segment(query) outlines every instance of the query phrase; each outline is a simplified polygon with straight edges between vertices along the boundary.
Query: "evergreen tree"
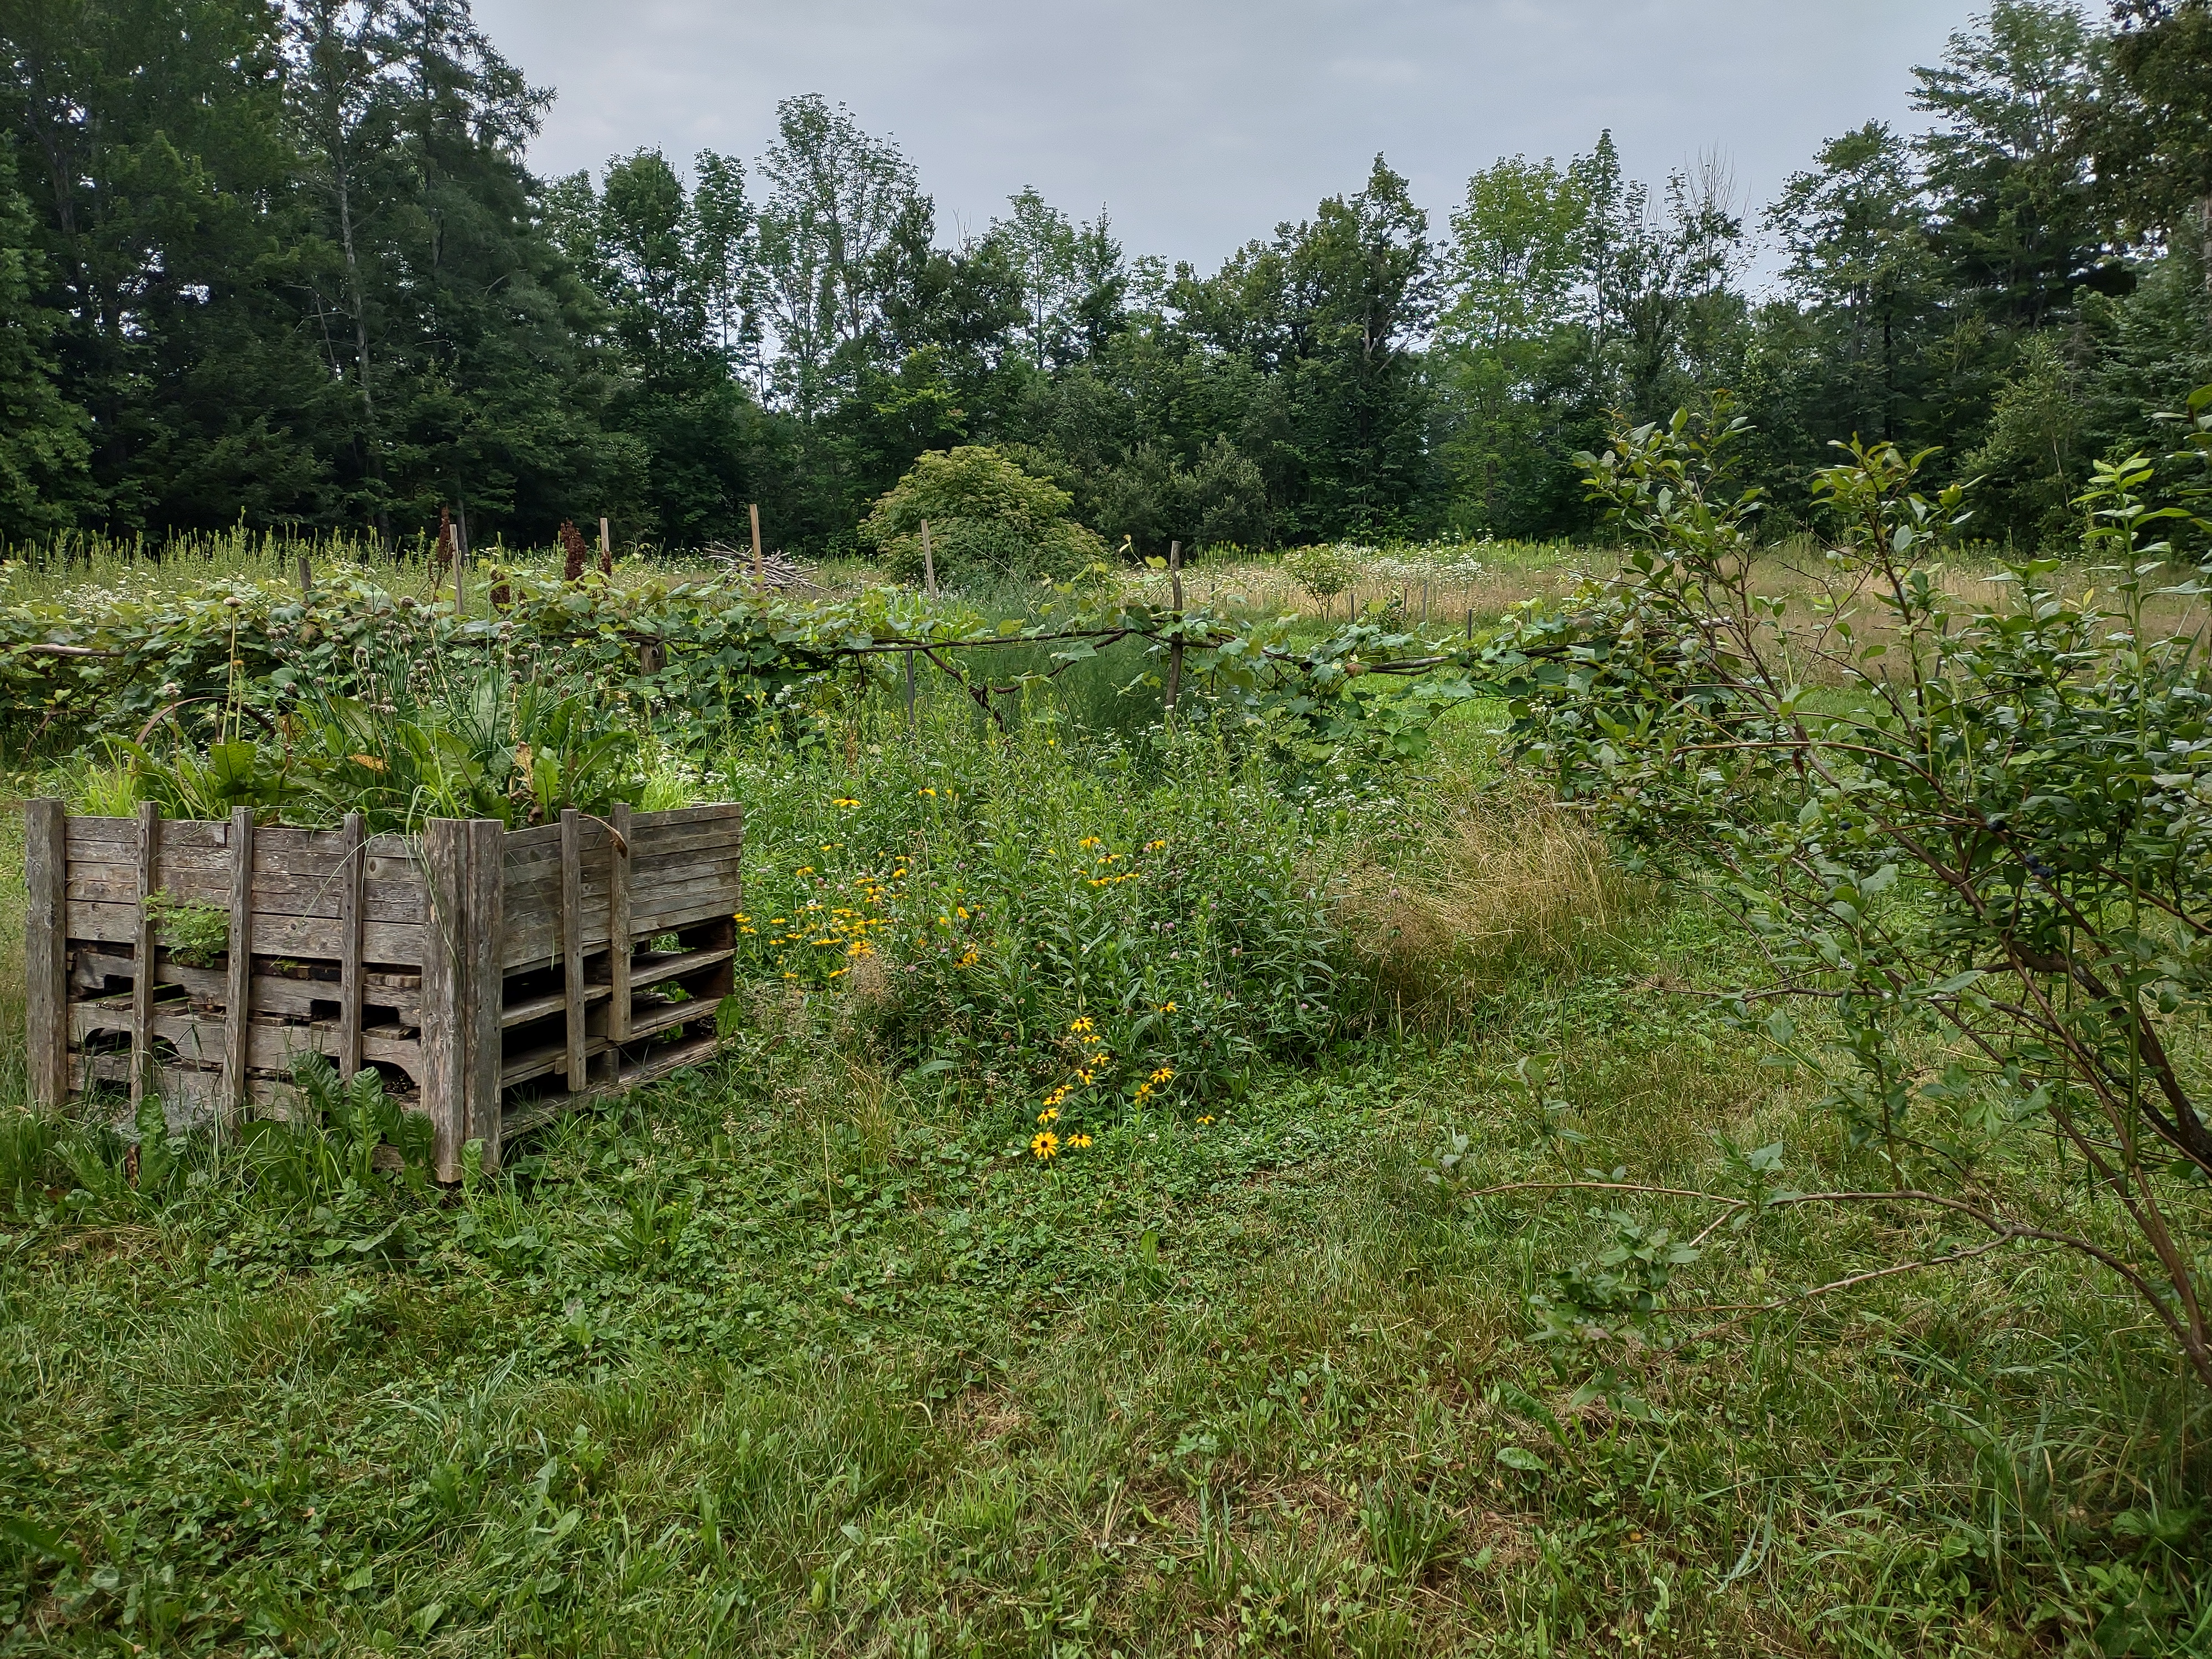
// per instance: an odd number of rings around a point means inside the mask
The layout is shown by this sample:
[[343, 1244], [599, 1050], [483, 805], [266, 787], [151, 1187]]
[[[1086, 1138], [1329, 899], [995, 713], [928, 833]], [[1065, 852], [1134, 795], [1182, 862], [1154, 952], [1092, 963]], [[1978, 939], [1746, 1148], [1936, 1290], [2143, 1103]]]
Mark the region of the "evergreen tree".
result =
[[34, 297], [41, 270], [29, 206], [17, 182], [12, 143], [0, 139], [0, 542], [33, 538], [73, 526], [79, 513], [92, 506], [85, 412], [61, 395], [49, 349], [64, 319]]
[[87, 412], [98, 520], [120, 529], [319, 520], [329, 502], [323, 441], [334, 410], [299, 296], [315, 256], [296, 210], [277, 19], [256, 0], [28, 0], [9, 9], [0, 91], [34, 227], [39, 305], [58, 318], [50, 347], [65, 397]]
[[1920, 349], [1935, 323], [1940, 289], [1928, 242], [1923, 189], [1908, 144], [1885, 124], [1876, 120], [1822, 145], [1816, 169], [1794, 174], [1765, 216], [1789, 259], [1784, 276], [1790, 293], [1809, 313], [1821, 336], [1818, 386], [1813, 396], [1814, 425], [1832, 434], [1857, 434], [1870, 441], [1905, 441], [1913, 430], [1921, 377]]
[[2094, 158], [2103, 208], [2122, 238], [2148, 238], [2194, 256], [2199, 279], [2212, 289], [2212, 0], [2115, 0], [2121, 27], [2111, 46], [2099, 97], [2082, 121], [2080, 145]]
[[1939, 125], [1919, 143], [1931, 199], [1931, 248], [1952, 287], [1970, 294], [2002, 324], [2036, 329], [2069, 309], [2076, 289], [2087, 285], [2122, 292], [2131, 280], [2125, 264], [2107, 256], [2099, 225], [2089, 168], [2072, 135], [2099, 74], [2103, 44], [2073, 7], [2039, 0], [1998, 0], [1972, 28], [1950, 36], [1941, 67], [1917, 69], [1915, 107], [1939, 117]]

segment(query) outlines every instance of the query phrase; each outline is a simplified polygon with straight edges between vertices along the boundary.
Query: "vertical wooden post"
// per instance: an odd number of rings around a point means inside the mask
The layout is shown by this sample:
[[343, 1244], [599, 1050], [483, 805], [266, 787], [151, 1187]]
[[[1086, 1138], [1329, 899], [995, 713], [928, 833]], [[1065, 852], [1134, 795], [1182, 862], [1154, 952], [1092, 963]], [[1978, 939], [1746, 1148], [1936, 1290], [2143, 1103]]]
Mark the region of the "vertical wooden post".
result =
[[1471, 643], [1474, 615], [1474, 611], [1471, 606], [1468, 611], [1466, 616], [1466, 635], [1468, 641]]
[[251, 807], [234, 808], [228, 828], [232, 883], [228, 927], [225, 1016], [223, 1109], [218, 1117], [219, 1127], [243, 1121], [249, 1103], [248, 1078], [252, 957], [252, 879], [255, 845], [255, 819]]
[[1171, 714], [1178, 703], [1183, 650], [1183, 643], [1181, 635], [1182, 603], [1180, 540], [1171, 542], [1169, 562], [1171, 592], [1171, 604], [1176, 633], [1171, 643], [1165, 697], [1166, 710]]
[[465, 823], [440, 817], [426, 823], [422, 842], [427, 906], [421, 981], [422, 1103], [434, 1127], [434, 1164], [438, 1180], [449, 1182], [460, 1178], [460, 1150], [466, 1138], [465, 1084], [465, 1035], [462, 1006], [466, 930], [465, 897], [468, 850]]
[[611, 556], [611, 522], [607, 516], [602, 515], [599, 520], [599, 549], [604, 559]]
[[618, 802], [613, 806], [609, 854], [610, 878], [609, 902], [611, 1005], [608, 1023], [609, 1040], [615, 1052], [611, 1054], [611, 1080], [618, 1077], [621, 1065], [620, 1047], [629, 1041], [633, 1012], [630, 981], [632, 949], [630, 893], [631, 859], [629, 844], [631, 809], [628, 803]]
[[343, 819], [344, 862], [339, 882], [340, 1008], [337, 1067], [343, 1078], [349, 1079], [361, 1069], [363, 981], [363, 927], [365, 907], [366, 855], [363, 814], [356, 811], [348, 813]]
[[749, 505], [754, 571], [757, 583], [765, 586], [765, 575], [759, 509], [757, 502]]
[[148, 1073], [152, 1062], [152, 1015], [155, 981], [155, 932], [149, 897], [158, 890], [157, 862], [161, 819], [158, 804], [148, 800], [140, 805], [137, 881], [138, 913], [136, 933], [132, 1004], [131, 1104], [134, 1120], [144, 1097]]
[[586, 1033], [580, 897], [580, 816], [576, 808], [564, 808], [561, 817], [561, 906], [560, 934], [563, 961], [565, 1005], [567, 1085], [571, 1093], [582, 1091], [589, 1085], [586, 1070]]
[[477, 819], [466, 823], [467, 868], [465, 912], [467, 929], [462, 1004], [465, 1043], [462, 1146], [473, 1139], [482, 1144], [484, 1169], [496, 1170], [501, 1152], [502, 1019], [504, 1010], [503, 893], [505, 827], [498, 820]]
[[62, 801], [38, 799], [26, 804], [26, 871], [27, 894], [26, 944], [28, 1095], [33, 1109], [58, 1109], [69, 1095], [66, 912], [66, 815]]
[[923, 520], [921, 525], [921, 544], [923, 559], [926, 592], [933, 598], [938, 596], [938, 587], [934, 571], [931, 533], [927, 520]]
[[313, 584], [310, 562], [307, 556], [301, 555], [297, 561], [297, 570], [299, 585], [303, 599], [310, 595], [313, 590]]

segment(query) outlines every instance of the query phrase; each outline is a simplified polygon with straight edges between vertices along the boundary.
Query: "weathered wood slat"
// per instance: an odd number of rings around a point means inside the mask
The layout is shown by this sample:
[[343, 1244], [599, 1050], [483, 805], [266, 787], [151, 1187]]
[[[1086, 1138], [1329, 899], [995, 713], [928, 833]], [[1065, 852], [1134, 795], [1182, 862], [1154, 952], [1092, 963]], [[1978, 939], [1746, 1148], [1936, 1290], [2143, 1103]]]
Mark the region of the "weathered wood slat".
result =
[[505, 856], [510, 863], [519, 855], [549, 847], [557, 848], [560, 839], [560, 825], [556, 823], [508, 831], [504, 846]]
[[[507, 1030], [564, 1012], [567, 1006], [567, 990], [563, 988], [530, 999], [505, 1005], [501, 1012], [501, 1029]], [[609, 986], [587, 983], [584, 988], [587, 1004], [606, 1000], [610, 994]]]
[[[150, 1085], [161, 1102], [168, 1127], [176, 1133], [208, 1121], [216, 1110], [223, 1084], [220, 1071], [156, 1065], [135, 1066], [127, 1054], [118, 1053], [73, 1058], [74, 1083], [81, 1091], [98, 1083], [137, 1085], [142, 1099], [145, 1085]], [[139, 1108], [135, 1101], [130, 1109], [134, 1121]]]
[[[632, 885], [644, 880], [656, 863], [678, 873], [692, 861], [739, 854], [744, 837], [734, 825], [717, 824], [659, 834], [634, 829], [627, 838], [633, 854]], [[556, 879], [562, 854], [555, 848], [522, 855], [510, 854], [506, 861], [506, 881], [509, 891], [529, 890], [545, 881]], [[616, 837], [593, 820], [586, 819], [580, 830], [579, 847], [586, 858], [586, 878], [603, 887], [607, 877], [600, 850], [611, 845]]]
[[642, 860], [667, 859], [702, 850], [740, 847], [743, 840], [742, 821], [735, 817], [692, 824], [638, 828], [633, 831], [635, 856]]
[[[255, 1013], [312, 1017], [318, 1005], [329, 1008], [340, 1003], [340, 985], [334, 980], [295, 979], [288, 975], [256, 974], [250, 994]], [[209, 1001], [220, 1000], [227, 990], [227, 971], [185, 967], [157, 958], [155, 983], [184, 987], [191, 995]], [[77, 965], [70, 984], [95, 993], [106, 977], [130, 977], [133, 965], [131, 957], [97, 952], [81, 946], [71, 953]], [[365, 975], [364, 1003], [367, 1009], [390, 1010], [402, 1023], [413, 1024], [420, 1019], [420, 994], [416, 988], [390, 987], [378, 983], [379, 975]]]
[[568, 1051], [565, 1076], [571, 1092], [587, 1086], [583, 918], [581, 898], [582, 871], [580, 814], [572, 807], [562, 812], [562, 881], [559, 920], [562, 946]]
[[[228, 823], [215, 826], [222, 836], [216, 844], [180, 851], [171, 844], [172, 834], [204, 826], [195, 821], [167, 819], [159, 869], [166, 883], [173, 878], [200, 882], [228, 880]], [[326, 882], [340, 876], [349, 861], [343, 855], [319, 848], [307, 855], [270, 851], [268, 836], [290, 833], [263, 826], [257, 836], [257, 873], [286, 875], [307, 881]], [[373, 883], [420, 882], [420, 860], [405, 839], [385, 833], [365, 837], [367, 872]], [[82, 847], [71, 836], [69, 863], [73, 869], [93, 872], [136, 872], [135, 845], [102, 842]], [[343, 830], [321, 833], [343, 836]], [[70, 818], [71, 827], [84, 821]]]
[[147, 1069], [151, 1061], [150, 1025], [155, 981], [152, 973], [155, 948], [154, 915], [146, 901], [156, 889], [156, 869], [161, 830], [159, 805], [149, 800], [142, 804], [137, 820], [139, 829], [137, 902], [131, 919], [136, 968], [132, 1005], [131, 1099], [134, 1117], [143, 1097]]
[[[340, 954], [337, 920], [264, 915], [257, 929], [257, 948], [263, 956], [336, 961]], [[67, 931], [71, 940], [124, 944], [135, 943], [138, 933], [137, 906], [71, 900], [67, 904]], [[423, 931], [421, 926], [372, 921], [363, 924], [363, 955], [368, 963], [413, 968], [422, 961]]]
[[[505, 850], [505, 869], [511, 878], [515, 873], [551, 868], [562, 855], [558, 821], [551, 824], [524, 831], [509, 832]], [[611, 826], [594, 816], [580, 814], [579, 834], [586, 852], [608, 843]]]
[[[688, 809], [679, 813], [636, 814], [620, 805], [614, 811], [628, 815], [632, 827], [625, 836], [632, 846], [634, 861], [713, 849], [737, 848], [743, 841], [742, 809], [733, 805], [712, 809], [705, 817], [688, 816], [702, 809]], [[557, 836], [547, 837], [545, 829], [558, 830], [556, 825], [508, 835], [505, 870], [510, 885], [550, 872], [562, 856]], [[580, 830], [582, 851], [588, 856], [610, 843], [613, 834], [622, 834], [611, 815], [608, 823], [584, 816]]]
[[672, 978], [682, 976], [729, 960], [733, 951], [726, 947], [674, 953], [642, 953], [634, 958], [631, 981], [634, 989], [642, 989]]
[[[734, 838], [740, 832], [744, 809], [740, 804], [726, 803], [653, 813], [631, 813], [633, 831], [648, 842], [677, 831], [697, 829], [702, 845]], [[560, 825], [556, 823], [508, 832], [504, 845], [509, 875], [558, 859], [562, 844]], [[611, 826], [594, 817], [580, 814], [586, 851], [604, 844]], [[678, 838], [669, 841], [671, 846], [696, 844]]]
[[673, 1004], [658, 1005], [649, 1001], [642, 1002], [632, 1012], [631, 1042], [643, 1042], [666, 1030], [704, 1018], [711, 1018], [716, 1012], [716, 1001], [696, 999]]
[[68, 948], [65, 922], [65, 890], [67, 870], [65, 808], [58, 799], [38, 799], [27, 803], [26, 842], [27, 911], [26, 921], [27, 1082], [33, 1108], [49, 1110], [61, 1106], [69, 1092], [66, 1012], [68, 994]]
[[242, 1120], [248, 1102], [246, 1079], [249, 1063], [247, 1027], [250, 1017], [254, 921], [252, 882], [256, 827], [251, 807], [234, 810], [230, 826], [232, 881], [229, 911], [223, 1063], [226, 1077], [226, 1108], [234, 1121]]
[[744, 810], [742, 803], [723, 802], [637, 815], [635, 820], [635, 828], [642, 834], [665, 828], [727, 820], [741, 821]]
[[629, 1040], [633, 982], [632, 975], [631, 875], [633, 866], [632, 816], [628, 804], [618, 804], [612, 811], [612, 826], [616, 833], [606, 855], [609, 867], [609, 971], [611, 996], [609, 1014], [610, 1036], [617, 1045]]
[[[160, 1066], [153, 1068], [153, 1081], [172, 1129], [179, 1130], [210, 1121], [224, 1085], [219, 1071], [181, 1066]], [[297, 1091], [286, 1079], [253, 1075], [246, 1082], [252, 1109], [258, 1115], [289, 1121], [297, 1103]], [[71, 1088], [82, 1091], [99, 1083], [123, 1083], [128, 1065], [125, 1056], [115, 1054], [70, 1058]], [[415, 1107], [403, 1097], [401, 1104], [415, 1110]]]
[[[706, 866], [681, 881], [634, 884], [630, 895], [630, 933], [634, 939], [718, 916], [729, 916], [738, 905], [742, 893], [742, 868], [738, 860], [732, 858]], [[507, 931], [506, 965], [511, 969], [532, 963], [550, 963], [560, 947], [558, 915], [530, 908], [510, 890], [506, 896], [509, 921]], [[586, 950], [603, 949], [609, 942], [605, 908], [593, 904], [590, 888], [580, 884], [579, 902], [583, 913], [581, 939]]]
[[[502, 1086], [509, 1088], [547, 1076], [568, 1074], [573, 1060], [565, 1033], [562, 1038], [507, 1057], [502, 1065]], [[604, 1036], [587, 1036], [583, 1044], [585, 1057], [582, 1069], [587, 1077], [589, 1059], [606, 1051], [608, 1046]]]
[[428, 910], [424, 926], [422, 994], [422, 1104], [434, 1126], [434, 1168], [439, 1180], [450, 1182], [460, 1177], [460, 1150], [465, 1138], [463, 1000], [466, 918], [466, 825], [459, 820], [432, 819], [426, 827], [422, 842], [428, 886]]
[[[332, 1022], [296, 1024], [256, 1019], [247, 1024], [244, 1048], [248, 1072], [289, 1073], [297, 1057], [312, 1052], [338, 1059], [343, 1036]], [[149, 1024], [154, 1039], [171, 1044], [178, 1059], [221, 1070], [228, 1065], [230, 1037], [226, 1017], [194, 1014], [184, 1005], [157, 1005]], [[400, 1036], [394, 1028], [371, 1028], [360, 1038], [363, 1060], [392, 1064], [419, 1081], [422, 1062], [420, 1039]], [[79, 1004], [71, 1007], [71, 1039], [80, 1043], [95, 1032], [116, 1029], [117, 1024], [99, 1005]], [[223, 1088], [231, 1087], [226, 1074]]]
[[[342, 915], [349, 884], [347, 872], [337, 871], [326, 877], [303, 877], [263, 869], [253, 874], [252, 899], [256, 913], [337, 919]], [[368, 916], [383, 921], [412, 922], [420, 919], [423, 890], [418, 875], [411, 873], [364, 880], [363, 898]], [[136, 899], [136, 870], [116, 866], [71, 863], [68, 874], [68, 898], [108, 902], [131, 902]], [[231, 873], [227, 870], [200, 872], [183, 881], [164, 877], [160, 889], [179, 902], [227, 906], [231, 897]]]
[[[144, 806], [142, 803], [141, 814], [127, 817], [70, 817], [67, 828], [67, 849], [71, 860], [82, 857], [135, 865], [139, 847], [138, 827]], [[171, 821], [162, 839], [173, 858], [185, 858], [200, 852], [212, 854], [220, 865], [228, 848], [228, 822], [179, 819]]]
[[[551, 914], [559, 903], [564, 876], [558, 860], [550, 861], [525, 881], [508, 880], [502, 887], [506, 903], [522, 906]], [[586, 907], [604, 915], [609, 891], [605, 869], [587, 867], [580, 873], [580, 896]], [[580, 855], [593, 862], [604, 858], [604, 853], [595, 849], [584, 849]]]
[[714, 919], [729, 919], [742, 902], [741, 872], [733, 870], [725, 874], [633, 898], [633, 927], [637, 937], [670, 930]]
[[495, 821], [477, 820], [468, 824], [468, 890], [465, 909], [469, 928], [465, 985], [465, 1135], [481, 1143], [483, 1168], [496, 1170], [501, 1160], [503, 974], [501, 967], [503, 827]]
[[[634, 832], [630, 839], [630, 890], [667, 878], [680, 880], [699, 865], [719, 865], [744, 856], [744, 843], [735, 836], [703, 838], [690, 848], [655, 848], [641, 832]], [[540, 858], [509, 858], [507, 861], [507, 895], [556, 891], [560, 882], [560, 853]], [[584, 882], [587, 891], [606, 892], [606, 857], [601, 850], [613, 844], [613, 836], [594, 836], [587, 831], [577, 839], [577, 848], [584, 855]]]
[[[362, 928], [367, 917], [368, 860], [363, 845], [365, 818], [357, 811], [346, 816], [343, 833], [350, 847], [341, 883], [338, 940], [340, 950], [339, 1014], [340, 1041], [336, 1063], [342, 1077], [351, 1077], [362, 1064]], [[420, 905], [418, 879], [416, 903]]]
[[[719, 1045], [712, 1034], [656, 1048], [619, 1070], [612, 1085], [600, 1093], [623, 1093], [649, 1084], [684, 1068], [710, 1060]], [[518, 1103], [506, 1113], [504, 1135], [509, 1140], [570, 1110], [588, 1097], [555, 1095]]]
[[[315, 830], [270, 826], [261, 830], [263, 849], [300, 873], [326, 875], [336, 872], [349, 851], [343, 828]], [[76, 816], [69, 819], [67, 844], [70, 859], [127, 862], [136, 854], [136, 817]], [[167, 819], [164, 856], [186, 861], [211, 854], [220, 864], [227, 862], [228, 819]], [[409, 836], [385, 831], [368, 839], [372, 858], [411, 857]]]

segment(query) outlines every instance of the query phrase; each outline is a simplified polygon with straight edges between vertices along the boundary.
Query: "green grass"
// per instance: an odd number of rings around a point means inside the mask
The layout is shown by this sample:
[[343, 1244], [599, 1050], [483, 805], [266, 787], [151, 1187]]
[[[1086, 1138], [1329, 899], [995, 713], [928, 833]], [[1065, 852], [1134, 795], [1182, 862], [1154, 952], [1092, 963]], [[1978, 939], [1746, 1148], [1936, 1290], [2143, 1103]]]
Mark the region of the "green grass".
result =
[[[1466, 1133], [1468, 1188], [1615, 1170], [1657, 1185], [1726, 1184], [1721, 1146], [1782, 1143], [1793, 1185], [1867, 1178], [1804, 1084], [1770, 1068], [1705, 994], [1753, 970], [1747, 945], [1692, 893], [1647, 896], [1593, 950], [1520, 958], [1428, 1025], [1382, 1014], [1346, 963], [1328, 1031], [1271, 1035], [1237, 1067], [1190, 1064], [1188, 1092], [1097, 1109], [1093, 1146], [1041, 1164], [1025, 1141], [1073, 1006], [1153, 971], [1220, 985], [1225, 957], [1170, 957], [1159, 894], [1183, 890], [1189, 918], [1228, 891], [1226, 822], [1288, 848], [1277, 907], [1214, 931], [1212, 950], [1317, 903], [1355, 863], [1417, 872], [1434, 836], [1493, 775], [1492, 710], [1461, 717], [1427, 779], [1272, 781], [1231, 750], [1031, 732], [1004, 749], [946, 708], [908, 749], [897, 709], [826, 727], [804, 753], [750, 747], [723, 763], [754, 807], [754, 893], [802, 901], [824, 857], [906, 860], [910, 923], [996, 869], [990, 950], [1083, 920], [1071, 963], [1036, 978], [1032, 1024], [1010, 1029], [934, 944], [890, 947], [872, 988], [795, 989], [763, 945], [724, 1060], [538, 1133], [500, 1182], [447, 1199], [356, 1194], [317, 1218], [258, 1191], [232, 1149], [200, 1148], [168, 1188], [131, 1190], [112, 1171], [120, 1147], [14, 1116], [0, 1149], [0, 1648], [28, 1652], [556, 1654], [2173, 1654], [2212, 1645], [2212, 1599], [2201, 1586], [2203, 1403], [2109, 1283], [2067, 1257], [2014, 1254], [1884, 1279], [1754, 1320], [1679, 1320], [1674, 1347], [1632, 1350], [1602, 1401], [1584, 1358], [1534, 1343], [1527, 1298], [1613, 1236], [1590, 1194], [1465, 1195], [1427, 1172]], [[1937, 1235], [1898, 1213], [1777, 1212], [1681, 1275], [1684, 1300], [1741, 1304], [1897, 1260]], [[1062, 841], [1088, 825], [1107, 852], [1161, 826], [1191, 845], [1188, 889], [1078, 886]], [[1716, 1211], [1690, 1200], [1632, 1200], [1637, 1213], [1694, 1232]], [[395, 1261], [342, 1247], [396, 1216], [410, 1251]], [[19, 963], [20, 891], [0, 886], [6, 975]], [[1115, 1037], [1133, 1064], [1164, 1039], [1158, 1024]]]

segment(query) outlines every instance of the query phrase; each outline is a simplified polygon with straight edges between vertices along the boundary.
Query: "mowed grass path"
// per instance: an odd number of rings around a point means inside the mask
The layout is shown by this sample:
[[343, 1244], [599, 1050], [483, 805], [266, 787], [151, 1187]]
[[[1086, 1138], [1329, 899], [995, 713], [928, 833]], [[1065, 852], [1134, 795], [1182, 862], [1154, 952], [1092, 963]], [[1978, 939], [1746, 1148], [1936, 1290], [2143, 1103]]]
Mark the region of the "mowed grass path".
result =
[[[2057, 1652], [2101, 1622], [2151, 1652], [2190, 1650], [2171, 1544], [2112, 1527], [2113, 1515], [2170, 1516], [2203, 1478], [2203, 1454], [2167, 1434], [2198, 1407], [2120, 1304], [2069, 1262], [2015, 1255], [1877, 1285], [1632, 1358], [1635, 1415], [1578, 1399], [1587, 1371], [1529, 1343], [1526, 1295], [1602, 1241], [1576, 1194], [1468, 1203], [1424, 1179], [1452, 1128], [1469, 1133], [1479, 1182], [1571, 1176], [1584, 1167], [1677, 1184], [1717, 1164], [1712, 1134], [1786, 1145], [1804, 1184], [1844, 1154], [1702, 997], [1647, 989], [1724, 983], [1733, 945], [1689, 905], [1648, 914], [1607, 963], [1571, 981], [1506, 985], [1455, 1042], [1352, 1046], [1306, 1074], [1267, 1073], [1211, 1124], [1155, 1123], [1042, 1167], [1015, 1143], [981, 1139], [957, 1096], [854, 1066], [818, 1011], [763, 1000], [725, 1064], [544, 1133], [508, 1182], [410, 1215], [411, 1260], [307, 1259], [283, 1227], [211, 1185], [9, 1222], [0, 1242], [4, 1641], [16, 1651], [873, 1654]], [[1737, 1304], [1863, 1267], [1913, 1245], [1903, 1217], [1778, 1217], [1698, 1271], [1695, 1300]], [[1532, 1093], [1514, 1067], [1533, 1054], [1548, 1083]]]

